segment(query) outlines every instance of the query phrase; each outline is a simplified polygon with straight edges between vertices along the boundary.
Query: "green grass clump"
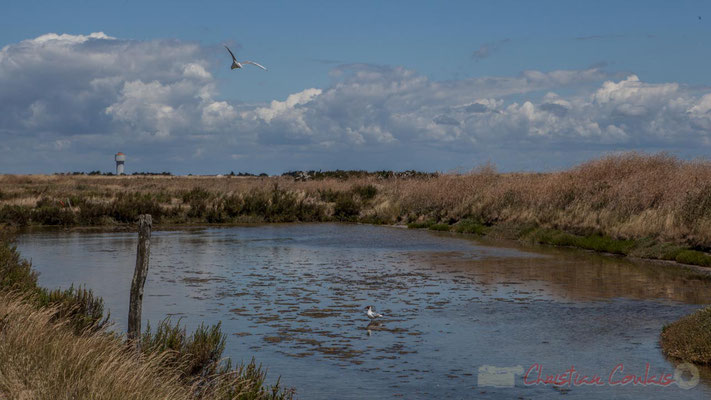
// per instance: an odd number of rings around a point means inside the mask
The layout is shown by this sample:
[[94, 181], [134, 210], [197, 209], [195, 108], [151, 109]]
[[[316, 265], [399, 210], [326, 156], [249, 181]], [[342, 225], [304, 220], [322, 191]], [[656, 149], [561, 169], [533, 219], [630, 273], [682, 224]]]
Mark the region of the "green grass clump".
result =
[[412, 222], [407, 224], [408, 229], [426, 229], [435, 224], [435, 222], [430, 220], [426, 221], [418, 222]]
[[690, 250], [686, 249], [678, 252], [675, 257], [675, 261], [682, 263], [689, 264], [698, 265], [707, 267], [711, 267], [711, 255], [698, 251], [694, 250]]
[[687, 361], [702, 364], [711, 364], [711, 307], [707, 307], [689, 315], [684, 317], [677, 321], [665, 326], [662, 330], [660, 344], [664, 353], [668, 356]]
[[574, 242], [579, 247], [586, 249], [616, 254], [628, 255], [635, 244], [633, 240], [626, 240], [614, 239], [608, 236], [602, 235], [588, 235], [590, 236], [576, 237]]
[[33, 270], [30, 262], [21, 258], [15, 247], [8, 238], [0, 237], [0, 291], [5, 292], [13, 291], [26, 296], [28, 301], [39, 307], [46, 308], [52, 308], [56, 319], [68, 319], [77, 332], [88, 330], [98, 331], [108, 323], [108, 316], [104, 317], [103, 300], [94, 296], [92, 291], [83, 288], [75, 289], [73, 286], [65, 290], [50, 290], [38, 286], [37, 281], [38, 274]]
[[188, 335], [185, 328], [180, 326], [180, 320], [174, 325], [167, 319], [160, 322], [153, 333], [149, 323], [141, 337], [141, 349], [145, 355], [169, 351], [169, 356], [164, 360], [165, 364], [179, 371], [188, 384], [193, 384], [195, 380], [202, 379], [212, 376], [219, 372], [224, 372], [221, 365], [223, 352], [225, 347], [225, 338], [220, 329], [220, 323], [209, 327], [202, 324], [192, 335]]
[[55, 319], [60, 320], [68, 319], [77, 333], [82, 333], [88, 331], [99, 332], [109, 323], [110, 313], [104, 314], [104, 308], [103, 299], [94, 295], [92, 291], [83, 287], [76, 288], [72, 285], [69, 289], [61, 290], [63, 289], [48, 290], [40, 287], [37, 296], [37, 304], [41, 307], [55, 308]]
[[15, 247], [7, 237], [0, 237], [0, 290], [5, 292], [10, 291], [25, 292], [37, 289], [37, 282], [38, 274], [33, 270], [30, 262], [21, 258]]
[[450, 225], [442, 223], [436, 223], [438, 224], [433, 224], [428, 227], [429, 230], [442, 231], [448, 231], [451, 229]]
[[455, 232], [462, 233], [482, 235], [486, 233], [486, 227], [482, 224], [472, 219], [463, 219], [457, 223], [454, 227]]
[[292, 399], [293, 391], [280, 388], [279, 380], [272, 386], [265, 384], [266, 372], [252, 359], [249, 364], [240, 364], [234, 369], [230, 360], [224, 360], [222, 356], [227, 339], [221, 329], [221, 323], [209, 326], [201, 324], [192, 335], [188, 335], [185, 328], [180, 326], [180, 321], [174, 324], [167, 319], [160, 322], [153, 333], [149, 324], [141, 338], [141, 351], [147, 356], [163, 354], [161, 362], [167, 368], [177, 371], [185, 384], [195, 388], [196, 396], [217, 399]]
[[631, 240], [627, 240], [615, 239], [608, 236], [595, 234], [591, 235], [581, 236], [570, 234], [562, 231], [551, 229], [538, 229], [529, 234], [531, 239], [535, 242], [545, 244], [560, 246], [568, 246], [615, 254], [628, 255], [635, 246], [635, 242]]

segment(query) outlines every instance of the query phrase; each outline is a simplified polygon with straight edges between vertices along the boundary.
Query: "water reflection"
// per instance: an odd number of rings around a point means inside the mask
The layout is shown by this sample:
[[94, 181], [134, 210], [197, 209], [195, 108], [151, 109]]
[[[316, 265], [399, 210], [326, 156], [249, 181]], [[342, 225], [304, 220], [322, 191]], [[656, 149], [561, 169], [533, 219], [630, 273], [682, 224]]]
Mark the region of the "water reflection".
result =
[[540, 248], [526, 248], [526, 250], [544, 257], [528, 258], [491, 257], [484, 259], [469, 259], [449, 253], [412, 254], [413, 262], [428, 264], [432, 268], [451, 274], [457, 278], [466, 279], [474, 276], [478, 284], [489, 286], [513, 287], [524, 284], [529, 288], [536, 282], [545, 283], [547, 296], [580, 301], [596, 299], [624, 297], [638, 299], [653, 299], [678, 301], [693, 304], [711, 304], [711, 275], [706, 276], [676, 265], [595, 254], [573, 249]]
[[[144, 317], [154, 322], [168, 315], [180, 316], [191, 330], [201, 322], [221, 322], [228, 336], [227, 353], [237, 361], [255, 356], [288, 385], [295, 385], [303, 398], [426, 398], [450, 396], [458, 398], [546, 398], [561, 393], [548, 386], [526, 386], [518, 376], [515, 388], [493, 388], [478, 386], [477, 369], [483, 366], [528, 366], [538, 363], [553, 371], [562, 371], [574, 364], [579, 370], [602, 374], [621, 362], [634, 371], [649, 363], [658, 370], [673, 371], [675, 364], [661, 356], [657, 343], [661, 326], [709, 302], [711, 283], [680, 272], [678, 268], [638, 263], [576, 251], [549, 249], [521, 249], [498, 243], [488, 245], [446, 235], [384, 227], [322, 224], [318, 225], [282, 225], [154, 233], [151, 263], [144, 301]], [[28, 234], [20, 238], [20, 250], [33, 260], [44, 286], [67, 286], [72, 282], [85, 283], [105, 298], [120, 331], [124, 327], [135, 254], [134, 233], [81, 234]], [[567, 389], [567, 397], [700, 398], [711, 396], [708, 370], [702, 371], [702, 384], [693, 390], [625, 386], [577, 387]], [[362, 309], [372, 303], [386, 318], [370, 322]]]

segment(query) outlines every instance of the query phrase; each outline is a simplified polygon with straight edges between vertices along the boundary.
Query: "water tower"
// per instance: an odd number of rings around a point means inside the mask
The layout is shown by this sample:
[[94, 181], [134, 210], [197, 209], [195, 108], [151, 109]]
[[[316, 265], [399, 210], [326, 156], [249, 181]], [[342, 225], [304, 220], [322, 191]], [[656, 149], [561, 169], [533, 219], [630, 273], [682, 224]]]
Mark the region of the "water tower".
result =
[[121, 152], [119, 152], [115, 155], [116, 167], [116, 175], [120, 175], [124, 174], [124, 165], [126, 158], [125, 154]]

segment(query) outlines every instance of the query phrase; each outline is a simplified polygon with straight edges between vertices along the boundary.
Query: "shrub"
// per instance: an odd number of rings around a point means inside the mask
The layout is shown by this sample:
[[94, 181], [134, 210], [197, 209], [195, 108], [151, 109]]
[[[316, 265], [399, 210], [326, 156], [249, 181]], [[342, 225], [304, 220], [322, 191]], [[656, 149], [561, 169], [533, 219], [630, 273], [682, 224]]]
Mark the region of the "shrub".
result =
[[[205, 219], [209, 223], [224, 223], [229, 221], [229, 218], [223, 207], [219, 205], [215, 205], [206, 211]], [[191, 211], [193, 210], [191, 207]]]
[[324, 205], [318, 204], [310, 203], [304, 200], [299, 202], [298, 209], [298, 220], [305, 222], [317, 222], [326, 220], [326, 209]]
[[206, 190], [198, 187], [183, 193], [182, 198], [183, 203], [190, 204], [195, 201], [206, 201], [211, 198], [211, 194]]
[[106, 325], [109, 317], [103, 318], [103, 300], [95, 297], [91, 291], [83, 288], [75, 289], [73, 286], [66, 290], [56, 290], [50, 291], [37, 285], [37, 273], [32, 270], [31, 263], [21, 258], [15, 247], [7, 237], [0, 237], [0, 290], [5, 291], [16, 291], [26, 296], [29, 301], [41, 307], [52, 307], [56, 310], [55, 314], [56, 318], [66, 318], [70, 320], [74, 328], [79, 332], [87, 329], [100, 330]]
[[63, 226], [74, 225], [77, 221], [77, 217], [71, 209], [62, 208], [52, 205], [54, 206], [43, 206], [33, 210], [31, 220], [36, 223], [43, 225], [65, 225]]
[[120, 194], [118, 198], [111, 204], [111, 215], [116, 221], [130, 223], [135, 222], [140, 214], [150, 214], [155, 222], [159, 221], [163, 213], [162, 208], [159, 203], [148, 194], [134, 193]]
[[225, 212], [228, 217], [233, 218], [238, 216], [242, 211], [244, 203], [242, 199], [238, 196], [234, 195], [230, 195], [222, 199], [222, 205]]
[[253, 190], [245, 195], [244, 200], [243, 206], [241, 214], [246, 215], [256, 215], [261, 216], [265, 215], [268, 206], [269, 198], [267, 193], [263, 191], [259, 190]]
[[225, 347], [225, 338], [220, 329], [220, 323], [207, 328], [203, 323], [191, 336], [187, 335], [185, 327], [180, 327], [180, 320], [175, 324], [171, 323], [170, 319], [165, 319], [159, 323], [153, 334], [149, 323], [141, 338], [141, 349], [145, 354], [149, 354], [170, 351], [170, 356], [165, 359], [165, 363], [172, 368], [180, 371], [182, 377], [191, 385], [196, 379], [204, 378], [214, 375], [218, 372], [223, 372], [224, 367], [221, 363], [221, 357]]
[[12, 291], [25, 292], [37, 289], [37, 280], [38, 274], [33, 270], [30, 262], [21, 258], [15, 247], [7, 237], [0, 237], [0, 290], [5, 291]]
[[56, 289], [51, 291], [43, 288], [39, 288], [38, 297], [38, 304], [43, 307], [51, 307], [56, 308], [55, 319], [69, 319], [77, 334], [88, 330], [93, 331], [100, 331], [108, 324], [110, 315], [108, 313], [104, 318], [104, 309], [103, 300], [99, 297], [95, 297], [92, 291], [82, 287], [77, 289], [72, 286], [67, 290]]
[[85, 201], [79, 205], [79, 213], [77, 219], [80, 224], [85, 225], [102, 225], [111, 213], [111, 207], [104, 204]]
[[185, 328], [180, 326], [180, 320], [173, 325], [168, 318], [159, 323], [155, 331], [148, 325], [141, 338], [141, 350], [145, 355], [165, 354], [162, 363], [170, 369], [178, 371], [183, 382], [195, 388], [197, 397], [202, 398], [227, 399], [292, 399], [293, 391], [280, 389], [279, 381], [273, 386], [265, 385], [266, 372], [252, 359], [248, 365], [241, 364], [233, 368], [231, 362], [223, 360], [222, 355], [225, 348], [225, 336], [221, 330], [221, 323], [209, 326], [201, 324], [192, 335], [188, 335]]
[[12, 205], [4, 205], [0, 210], [0, 222], [5, 223], [16, 226], [25, 226], [29, 225], [32, 213], [32, 209], [26, 206]]
[[273, 190], [264, 215], [265, 220], [269, 222], [292, 222], [298, 220], [298, 212], [299, 206], [295, 194], [281, 189], [275, 186]]
[[326, 189], [318, 189], [318, 192], [320, 200], [325, 202], [329, 202], [329, 203], [337, 201], [338, 197], [341, 193], [339, 191], [328, 188]]
[[202, 218], [207, 212], [207, 200], [197, 198], [190, 201], [190, 207], [186, 215], [191, 218]]
[[355, 221], [360, 213], [360, 206], [350, 193], [340, 193], [337, 198], [335, 203], [333, 215], [335, 219], [342, 221]]
[[359, 195], [362, 200], [367, 201], [373, 199], [377, 195], [378, 189], [373, 185], [369, 184], [367, 185], [358, 185], [352, 188], [352, 193]]

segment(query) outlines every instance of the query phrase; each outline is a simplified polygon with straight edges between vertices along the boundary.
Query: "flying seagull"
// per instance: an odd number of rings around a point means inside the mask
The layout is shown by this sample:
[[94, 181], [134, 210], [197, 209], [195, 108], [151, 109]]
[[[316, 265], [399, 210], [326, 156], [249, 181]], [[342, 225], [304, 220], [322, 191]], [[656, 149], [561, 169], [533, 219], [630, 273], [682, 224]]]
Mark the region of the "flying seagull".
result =
[[232, 61], [231, 69], [233, 69], [242, 68], [243, 64], [251, 64], [256, 66], [266, 71], [268, 69], [258, 63], [251, 61], [246, 61], [238, 62], [231, 50], [225, 45], [224, 47], [225, 47], [230, 54], [232, 58], [233, 62]]
[[366, 315], [367, 313], [368, 318], [373, 319], [380, 317], [383, 317], [383, 315], [378, 313], [374, 312], [372, 306], [367, 306], [366, 309], [367, 310]]

